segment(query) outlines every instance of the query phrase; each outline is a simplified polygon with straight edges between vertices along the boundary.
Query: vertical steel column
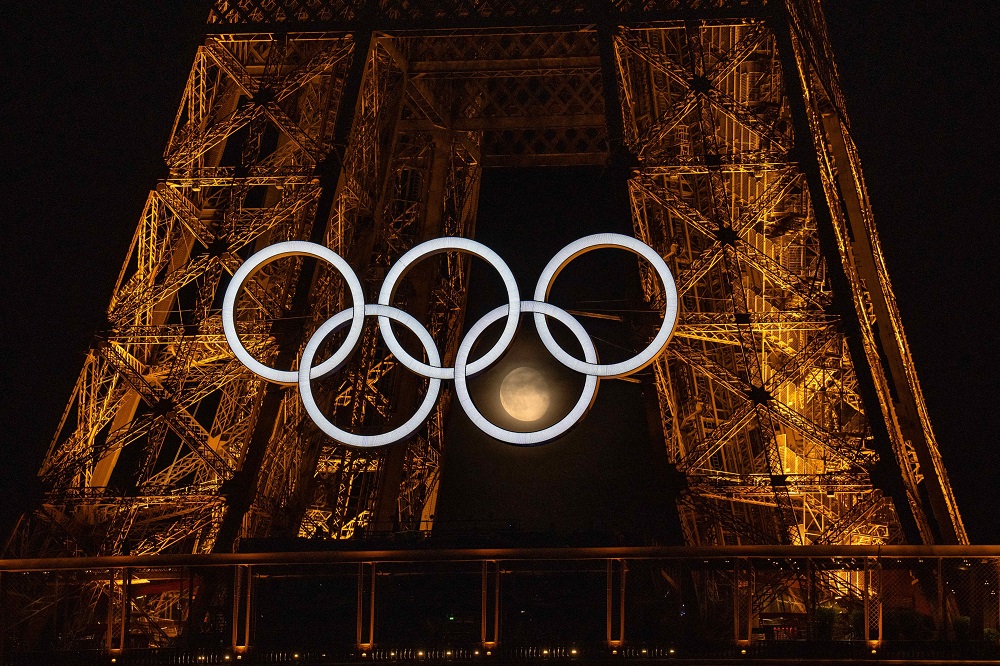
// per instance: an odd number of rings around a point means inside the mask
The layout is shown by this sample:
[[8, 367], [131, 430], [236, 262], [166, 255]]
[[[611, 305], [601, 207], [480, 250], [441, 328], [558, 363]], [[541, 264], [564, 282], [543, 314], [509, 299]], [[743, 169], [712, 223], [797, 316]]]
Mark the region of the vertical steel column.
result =
[[484, 647], [489, 648], [495, 647], [499, 641], [500, 597], [500, 562], [487, 560], [482, 562], [482, 589], [481, 612], [481, 642]]
[[359, 649], [370, 649], [374, 643], [375, 593], [375, 562], [361, 562], [358, 569], [357, 625], [356, 643]]
[[[917, 497], [935, 543], [969, 543], [956, 507], [952, 490], [940, 459], [940, 454], [928, 421], [923, 398], [912, 363], [878, 246], [874, 228], [870, 220], [860, 175], [849, 151], [850, 138], [840, 118], [834, 115], [823, 115], [822, 121], [835, 170], [845, 221], [852, 236], [850, 249], [853, 253], [857, 270], [874, 312], [872, 334], [877, 343], [889, 392], [901, 443], [915, 455], [923, 481], [910, 491]], [[909, 464], [902, 453], [897, 455], [897, 466]]]
[[[445, 205], [445, 194], [451, 161], [451, 132], [444, 130], [431, 131], [434, 141], [423, 225], [419, 237], [420, 242], [440, 237]], [[406, 475], [406, 455], [409, 447], [405, 445], [390, 446], [385, 451], [381, 468], [376, 500], [376, 509], [373, 525], [376, 530], [395, 531], [399, 526], [399, 509], [400, 491]], [[433, 272], [430, 265], [417, 266], [411, 275], [418, 275], [417, 271], [422, 271], [424, 279], [414, 279], [416, 293], [411, 301], [423, 308], [432, 302]], [[418, 401], [414, 396], [418, 395], [420, 379], [414, 375], [408, 375], [403, 381], [402, 387], [396, 395], [401, 414], [417, 407]]]
[[753, 618], [754, 570], [749, 560], [745, 558], [739, 558], [734, 562], [733, 579], [733, 601], [734, 639], [738, 645], [746, 645], [750, 642]]
[[607, 564], [606, 640], [608, 645], [614, 647], [620, 646], [624, 641], [625, 617], [625, 590], [627, 567], [626, 561], [622, 559], [608, 559]]
[[880, 560], [873, 558], [864, 558], [863, 581], [864, 638], [873, 648], [881, 643], [882, 635], [882, 609], [881, 596], [882, 576]]
[[238, 655], [246, 652], [250, 645], [250, 636], [252, 580], [252, 565], [236, 565], [234, 569], [233, 590], [232, 639], [232, 648]]
[[[183, 617], [184, 626], [184, 636], [189, 637], [195, 633], [192, 629], [194, 624], [193, 621], [195, 593], [195, 581], [194, 572], [190, 566], [185, 569], [186, 575], [187, 588], [186, 609]], [[183, 581], [181, 584], [183, 591]]]

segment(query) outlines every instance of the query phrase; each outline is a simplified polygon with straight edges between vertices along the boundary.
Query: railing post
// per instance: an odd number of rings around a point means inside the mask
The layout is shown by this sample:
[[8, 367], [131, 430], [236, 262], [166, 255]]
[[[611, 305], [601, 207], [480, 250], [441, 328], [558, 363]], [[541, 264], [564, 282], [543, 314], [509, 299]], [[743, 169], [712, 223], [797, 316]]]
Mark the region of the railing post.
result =
[[358, 572], [357, 624], [357, 645], [359, 649], [370, 649], [374, 643], [375, 595], [375, 562], [360, 562]]
[[937, 612], [939, 640], [949, 640], [952, 638], [949, 626], [944, 584], [945, 586], [943, 567], [943, 558], [937, 557]]
[[499, 640], [500, 600], [500, 561], [483, 560], [482, 565], [482, 589], [481, 612], [481, 642], [484, 647], [489, 648], [495, 647]]
[[620, 646], [624, 641], [625, 619], [625, 594], [627, 565], [625, 559], [609, 559], [607, 563], [607, 591], [606, 640], [608, 645], [612, 647]]
[[[0, 627], [8, 627], [7, 606], [7, 601], [5, 585], [6, 577], [4, 572], [0, 570]], [[0, 663], [5, 663], [6, 651], [6, 646], [8, 638], [8, 631], [0, 631]]]
[[738, 558], [734, 560], [733, 583], [733, 597], [734, 639], [737, 645], [744, 646], [750, 644], [753, 616], [754, 571], [750, 561], [744, 558]]
[[[183, 637], [185, 640], [185, 647], [190, 646], [195, 632], [191, 630], [194, 628], [195, 588], [195, 577], [193, 567], [189, 566], [184, 569], [186, 577], [187, 592], [186, 597], [186, 609], [184, 613], [184, 621], [185, 627]], [[181, 584], [183, 589], [183, 581]]]
[[130, 571], [127, 567], [122, 569], [111, 569], [109, 575], [106, 647], [110, 654], [119, 654], [124, 650], [127, 631], [127, 618], [130, 577]]
[[242, 654], [246, 652], [250, 646], [251, 631], [250, 626], [251, 621], [252, 569], [252, 565], [234, 565], [233, 590], [232, 641], [232, 648], [235, 653]]
[[806, 607], [807, 615], [807, 638], [810, 640], [817, 640], [816, 617], [816, 610], [818, 605], [817, 584], [817, 573], [811, 557], [805, 559], [806, 569], [807, 591]]
[[864, 558], [863, 583], [864, 636], [867, 643], [874, 648], [881, 644], [882, 638], [882, 605], [881, 598], [882, 576], [880, 560], [871, 558]]

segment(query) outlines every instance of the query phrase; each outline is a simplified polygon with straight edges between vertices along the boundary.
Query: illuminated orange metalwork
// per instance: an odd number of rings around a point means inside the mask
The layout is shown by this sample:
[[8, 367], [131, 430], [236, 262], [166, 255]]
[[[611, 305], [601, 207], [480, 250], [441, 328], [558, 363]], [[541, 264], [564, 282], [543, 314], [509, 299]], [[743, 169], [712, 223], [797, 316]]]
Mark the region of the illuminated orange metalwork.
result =
[[[434, 518], [448, 396], [409, 445], [381, 452], [334, 446], [309, 425], [297, 396], [258, 380], [231, 355], [223, 335], [218, 303], [229, 278], [249, 254], [267, 244], [294, 239], [319, 241], [348, 259], [370, 291], [399, 256], [418, 242], [441, 235], [474, 236], [481, 169], [499, 166], [604, 164], [628, 194], [636, 237], [660, 251], [677, 278], [682, 310], [673, 341], [654, 367], [664, 446], [687, 485], [677, 500], [685, 538], [689, 545], [968, 543], [933, 434], [884, 265], [817, 0], [510, 1], [216, 0], [164, 155], [170, 174], [150, 195], [109, 306], [107, 325], [90, 352], [39, 474], [45, 489], [44, 503], [21, 520], [6, 547], [7, 557], [222, 552], [246, 537], [287, 536], [346, 539], [366, 530], [429, 530]], [[238, 305], [242, 341], [257, 357], [287, 368], [315, 327], [345, 306], [343, 284], [300, 260], [281, 260], [258, 272]], [[368, 329], [346, 378], [322, 397], [333, 417], [358, 429], [409, 412], [419, 390]], [[448, 363], [454, 358], [463, 319], [468, 270], [464, 260], [445, 255], [434, 269], [410, 276], [398, 302], [422, 317]], [[154, 642], [169, 643], [184, 621], [173, 613], [184, 587], [146, 596], [141, 611]], [[83, 607], [118, 599], [120, 584], [96, 581]], [[651, 310], [663, 311], [654, 275], [642, 275]], [[26, 604], [46, 604], [44, 593], [25, 590]], [[483, 620], [485, 645], [497, 635]], [[108, 625], [109, 648], [120, 643]]]

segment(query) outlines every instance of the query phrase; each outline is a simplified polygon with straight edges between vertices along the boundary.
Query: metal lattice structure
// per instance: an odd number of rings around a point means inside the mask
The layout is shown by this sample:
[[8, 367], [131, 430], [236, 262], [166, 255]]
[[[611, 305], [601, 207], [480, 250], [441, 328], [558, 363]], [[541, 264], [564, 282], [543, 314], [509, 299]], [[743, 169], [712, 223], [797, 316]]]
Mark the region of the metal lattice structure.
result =
[[[666, 453], [686, 481], [677, 503], [686, 541], [691, 545], [792, 544], [968, 543], [934, 439], [883, 261], [817, 0], [595, 0], [497, 1], [215, 0], [165, 154], [170, 176], [151, 193], [108, 310], [108, 324], [89, 354], [41, 470], [45, 501], [21, 520], [7, 545], [8, 557], [222, 552], [247, 537], [286, 536], [344, 539], [369, 530], [427, 530], [433, 522], [448, 399], [408, 445], [364, 452], [336, 445], [311, 427], [293, 390], [263, 384], [232, 357], [223, 337], [219, 307], [229, 277], [255, 248], [291, 238], [324, 243], [357, 267], [367, 290], [373, 293], [391, 263], [415, 243], [442, 235], [473, 236], [481, 170], [496, 166], [606, 165], [631, 213], [636, 236], [661, 251], [677, 278], [682, 307], [677, 332], [654, 371]], [[339, 280], [299, 260], [281, 260], [257, 272], [238, 304], [242, 339], [257, 358], [289, 368], [310, 333], [346, 303]], [[393, 362], [372, 328], [340, 384], [326, 387], [321, 398], [338, 422], [378, 429], [412, 408], [421, 385]], [[464, 313], [467, 263], [448, 254], [409, 276], [397, 303], [424, 321], [449, 362], [457, 346]], [[160, 632], [176, 631], [166, 592], [142, 612]], [[660, 297], [652, 276], [643, 276], [651, 309]], [[116, 594], [106, 580], [92, 595]]]

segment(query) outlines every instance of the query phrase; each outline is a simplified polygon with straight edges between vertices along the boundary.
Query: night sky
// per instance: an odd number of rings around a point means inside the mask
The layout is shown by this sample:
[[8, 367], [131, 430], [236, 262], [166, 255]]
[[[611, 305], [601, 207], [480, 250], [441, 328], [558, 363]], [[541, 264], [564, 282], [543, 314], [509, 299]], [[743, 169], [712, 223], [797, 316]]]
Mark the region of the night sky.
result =
[[[41, 460], [107, 302], [149, 189], [166, 174], [161, 157], [207, 12], [204, 1], [65, 3], [57, 12], [41, 13], [28, 2], [5, 8], [0, 95], [0, 147], [3, 151], [0, 208], [0, 283], [3, 311], [0, 329], [0, 444], [6, 469], [0, 484], [4, 510], [15, 506]], [[1000, 479], [1000, 454], [994, 414], [1000, 397], [997, 316], [1000, 276], [996, 270], [998, 192], [990, 171], [1000, 147], [996, 134], [1000, 5], [992, 1], [964, 2], [825, 0], [824, 5], [872, 204], [906, 331], [941, 448], [972, 541], [1000, 544], [1000, 523], [995, 508]]]
[[[545, 445], [532, 447], [509, 446], [482, 433], [459, 408], [449, 412], [435, 529], [512, 529], [544, 535], [552, 543], [683, 543], [674, 510], [668, 504], [666, 449], [650, 437], [646, 407], [657, 408], [650, 368], [634, 374], [645, 384], [616, 380], [600, 381], [589, 413], [570, 432]], [[609, 178], [602, 166], [550, 169], [493, 169], [483, 172], [475, 237], [503, 257], [517, 280], [522, 299], [529, 298], [548, 261], [565, 245], [589, 234], [604, 232], [632, 234], [630, 216], [614, 208]], [[584, 377], [563, 367], [546, 350], [539, 340], [529, 315], [524, 318], [508, 354], [468, 383], [475, 404], [490, 421], [506, 429], [535, 431], [552, 425], [580, 399]], [[579, 255], [557, 276], [547, 301], [565, 309], [624, 314], [625, 322], [580, 317], [603, 363], [623, 362], [641, 349], [629, 331], [636, 325], [658, 326], [662, 313], [639, 313], [641, 294], [637, 260], [624, 250], [602, 249]], [[507, 415], [497, 399], [499, 382], [516, 367], [533, 367], [549, 380], [552, 403], [543, 417], [526, 427]], [[466, 330], [505, 299], [502, 285], [486, 262], [473, 262], [465, 321]], [[557, 341], [569, 352], [582, 359], [579, 344], [562, 326], [549, 324]], [[500, 333], [500, 322], [487, 330], [473, 355], [482, 355]]]

